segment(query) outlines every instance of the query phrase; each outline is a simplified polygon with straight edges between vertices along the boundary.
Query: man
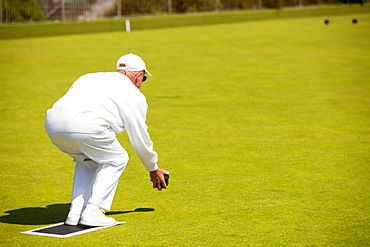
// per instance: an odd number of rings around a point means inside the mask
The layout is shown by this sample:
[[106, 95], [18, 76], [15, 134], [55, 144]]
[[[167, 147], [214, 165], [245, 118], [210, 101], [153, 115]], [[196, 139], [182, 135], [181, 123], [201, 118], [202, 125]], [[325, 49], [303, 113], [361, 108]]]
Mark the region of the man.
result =
[[106, 226], [116, 224], [115, 218], [106, 217], [101, 209], [110, 210], [119, 179], [129, 159], [126, 151], [117, 140], [116, 135], [126, 130], [131, 144], [149, 173], [154, 188], [161, 190], [167, 188], [163, 175], [170, 173], [157, 166], [157, 154], [153, 149], [153, 144], [147, 131], [148, 128], [146, 124], [147, 105], [145, 96], [140, 92], [141, 83], [146, 80], [145, 74], [151, 75], [146, 68], [145, 62], [138, 56], [131, 53], [119, 58], [116, 64], [117, 72], [103, 72], [86, 74], [77, 79], [65, 95], [56, 102], [48, 112], [45, 122], [45, 129], [52, 142], [62, 151], [70, 155], [76, 162], [72, 195], [71, 207], [65, 223], [69, 225], [81, 224], [91, 226]]

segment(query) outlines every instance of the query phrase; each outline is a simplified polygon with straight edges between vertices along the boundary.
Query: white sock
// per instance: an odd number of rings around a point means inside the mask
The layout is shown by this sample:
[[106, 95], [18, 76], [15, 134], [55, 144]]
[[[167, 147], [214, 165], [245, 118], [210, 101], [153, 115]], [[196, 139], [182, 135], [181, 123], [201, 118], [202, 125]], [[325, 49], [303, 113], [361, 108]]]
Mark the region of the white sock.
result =
[[97, 206], [93, 204], [89, 203], [88, 204], [86, 207], [85, 212], [93, 213], [99, 211], [100, 208]]
[[71, 212], [75, 214], [81, 214], [82, 210], [83, 210], [83, 206], [77, 205], [72, 204], [70, 208], [70, 212]]

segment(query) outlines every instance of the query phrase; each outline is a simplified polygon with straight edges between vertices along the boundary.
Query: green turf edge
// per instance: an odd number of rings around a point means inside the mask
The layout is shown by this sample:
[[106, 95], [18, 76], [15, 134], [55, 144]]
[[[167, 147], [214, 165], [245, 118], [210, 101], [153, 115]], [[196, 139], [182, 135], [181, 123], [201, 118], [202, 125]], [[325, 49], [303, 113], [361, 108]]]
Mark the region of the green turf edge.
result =
[[[129, 18], [131, 23], [131, 27], [132, 31], [138, 30], [196, 25], [203, 25], [225, 23], [284, 18], [295, 18], [311, 16], [328, 16], [348, 14], [370, 13], [370, 3], [363, 6], [357, 5], [339, 5], [321, 6], [298, 8], [288, 8], [277, 10], [241, 11], [192, 14], [164, 16], [153, 16]], [[0, 39], [11, 39], [48, 36], [64, 35], [101, 32], [122, 31], [126, 30], [125, 19], [108, 19], [110, 20], [88, 21], [58, 22], [28, 23], [26, 24], [6, 24], [0, 26]]]

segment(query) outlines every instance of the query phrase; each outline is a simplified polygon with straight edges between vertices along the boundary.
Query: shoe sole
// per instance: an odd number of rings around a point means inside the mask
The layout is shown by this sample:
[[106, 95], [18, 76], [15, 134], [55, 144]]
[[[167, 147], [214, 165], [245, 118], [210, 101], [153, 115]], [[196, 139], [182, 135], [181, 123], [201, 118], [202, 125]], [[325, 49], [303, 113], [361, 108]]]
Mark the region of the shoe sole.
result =
[[65, 225], [72, 226], [77, 226], [78, 225], [78, 221], [77, 223], [71, 223], [65, 222]]
[[99, 227], [100, 226], [111, 226], [116, 224], [118, 222], [114, 222], [109, 224], [101, 224], [85, 221], [81, 220], [79, 223], [79, 224], [89, 226]]
[[68, 220], [68, 219], [64, 222], [66, 226], [67, 225], [74, 226], [78, 225], [79, 219], [77, 221], [75, 220]]

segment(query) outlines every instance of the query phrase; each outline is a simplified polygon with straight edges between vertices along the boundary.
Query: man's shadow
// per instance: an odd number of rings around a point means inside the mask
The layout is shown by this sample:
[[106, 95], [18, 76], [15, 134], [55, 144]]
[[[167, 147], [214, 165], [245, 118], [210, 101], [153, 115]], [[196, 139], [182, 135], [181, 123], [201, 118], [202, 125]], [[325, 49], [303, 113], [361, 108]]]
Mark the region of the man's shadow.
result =
[[[6, 211], [8, 215], [0, 216], [0, 222], [12, 224], [29, 225], [44, 225], [62, 222], [65, 220], [69, 211], [70, 203], [66, 204], [52, 204], [45, 207], [33, 207], [23, 208]], [[110, 215], [123, 214], [137, 212], [144, 212], [155, 211], [151, 208], [138, 208], [132, 211], [115, 211], [107, 212], [106, 215]]]

